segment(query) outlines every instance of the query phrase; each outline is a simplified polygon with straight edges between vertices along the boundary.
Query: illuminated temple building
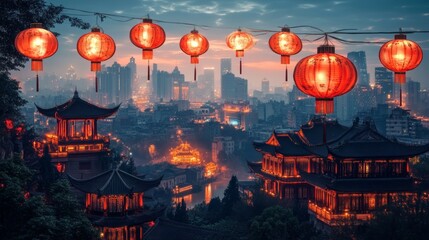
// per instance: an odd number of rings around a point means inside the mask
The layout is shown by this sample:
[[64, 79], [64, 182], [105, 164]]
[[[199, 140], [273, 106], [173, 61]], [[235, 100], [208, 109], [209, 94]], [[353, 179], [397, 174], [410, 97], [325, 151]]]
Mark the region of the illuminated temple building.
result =
[[97, 120], [106, 118], [117, 112], [119, 105], [113, 108], [103, 108], [92, 104], [80, 98], [76, 90], [72, 99], [60, 105], [50, 108], [43, 108], [36, 105], [39, 112], [43, 115], [57, 120], [56, 134], [47, 134], [47, 143], [52, 160], [59, 171], [67, 173], [76, 178], [88, 178], [100, 173], [109, 168], [103, 158], [108, 154], [110, 140], [108, 136], [102, 136], [97, 133]]
[[190, 144], [186, 142], [182, 142], [176, 147], [170, 150], [171, 159], [171, 163], [175, 165], [192, 166], [198, 166], [202, 164], [199, 151], [193, 148], [192, 148]]
[[266, 142], [254, 142], [255, 149], [263, 154], [262, 162], [256, 163], [249, 163], [249, 167], [263, 183], [263, 189], [270, 195], [283, 199], [296, 201], [308, 204], [308, 211], [313, 220], [324, 225], [335, 226], [342, 220], [352, 217], [358, 220], [367, 220], [371, 218], [374, 210], [402, 197], [410, 199], [418, 197], [421, 192], [427, 189], [427, 184], [413, 177], [410, 171], [409, 164], [409, 158], [429, 151], [429, 145], [413, 146], [390, 140], [380, 134], [370, 122], [360, 123], [356, 120], [351, 128], [343, 126], [334, 121], [326, 121], [314, 118], [295, 132], [283, 133], [274, 132]]
[[144, 207], [144, 192], [159, 185], [162, 178], [151, 180], [146, 180], [132, 175], [117, 169], [112, 169], [86, 180], [79, 180], [67, 175], [72, 186], [85, 193], [85, 212], [92, 223], [100, 232], [100, 239], [108, 239], [139, 240], [143, 239], [144, 228], [145, 224], [149, 225], [164, 213], [164, 208], [154, 209], [150, 210]]

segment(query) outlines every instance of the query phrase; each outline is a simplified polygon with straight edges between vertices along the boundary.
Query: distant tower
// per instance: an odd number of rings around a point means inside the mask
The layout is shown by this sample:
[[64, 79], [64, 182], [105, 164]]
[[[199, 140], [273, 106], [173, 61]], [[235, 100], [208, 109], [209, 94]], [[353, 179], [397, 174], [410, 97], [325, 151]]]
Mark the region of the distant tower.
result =
[[261, 83], [261, 90], [263, 94], [268, 94], [270, 91], [269, 80], [268, 80], [265, 78], [264, 78]]
[[134, 57], [131, 57], [129, 63], [127, 65], [128, 69], [129, 67], [131, 72], [131, 77], [132, 81], [135, 81], [137, 76], [136, 70], [136, 66], [135, 59]]
[[221, 79], [224, 74], [232, 72], [231, 71], [231, 58], [222, 58], [220, 61], [220, 73]]
[[406, 95], [407, 93], [406, 104], [407, 108], [410, 109], [415, 110], [415, 108], [419, 106], [420, 102], [420, 82], [415, 81], [407, 80], [407, 88]]
[[214, 98], [214, 68], [212, 67], [210, 68], [204, 68], [204, 72], [203, 74], [199, 76], [199, 78], [197, 82], [198, 86], [198, 91], [196, 92], [197, 96], [200, 101], [206, 101], [213, 100]]
[[357, 85], [365, 86], [369, 86], [369, 75], [367, 71], [366, 55], [364, 51], [359, 51], [355, 52], [349, 52], [347, 56], [353, 63], [355, 66], [357, 71], [358, 77]]
[[231, 73], [227, 73], [223, 75], [221, 82], [221, 91], [222, 99], [225, 101], [234, 101], [247, 100], [248, 96], [247, 91], [248, 91], [248, 87], [247, 80], [242, 78], [237, 77], [233, 74]]
[[377, 95], [376, 99], [378, 104], [382, 104], [386, 103], [386, 101], [392, 100], [394, 96], [393, 95], [393, 73], [385, 68], [383, 67], [376, 67], [375, 70], [375, 82], [377, 90]]

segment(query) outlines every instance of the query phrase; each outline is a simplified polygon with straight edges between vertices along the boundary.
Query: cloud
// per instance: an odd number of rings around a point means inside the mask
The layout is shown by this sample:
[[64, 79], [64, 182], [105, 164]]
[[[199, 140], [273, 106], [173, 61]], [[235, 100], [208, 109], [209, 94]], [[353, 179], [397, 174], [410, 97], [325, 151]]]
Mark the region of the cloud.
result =
[[74, 43], [74, 39], [73, 38], [74, 34], [70, 34], [66, 36], [62, 36], [62, 40], [63, 39], [65, 44], [70, 45]]
[[429, 13], [424, 13], [423, 16], [429, 16]]
[[115, 10], [114, 13], [116, 14], [120, 14], [124, 13], [124, 11], [120, 10]]
[[334, 1], [333, 3], [334, 5], [338, 5], [346, 3], [346, 1]]
[[218, 18], [217, 20], [216, 18], [215, 25], [218, 26], [222, 26], [223, 25], [222, 18]]
[[318, 6], [314, 4], [310, 4], [306, 3], [307, 4], [300, 4], [299, 3], [298, 8], [305, 9], [310, 9], [315, 8]]
[[404, 20], [404, 17], [394, 17], [396, 18], [392, 18], [389, 20], [395, 20], [393, 21], [397, 20], [401, 21]]

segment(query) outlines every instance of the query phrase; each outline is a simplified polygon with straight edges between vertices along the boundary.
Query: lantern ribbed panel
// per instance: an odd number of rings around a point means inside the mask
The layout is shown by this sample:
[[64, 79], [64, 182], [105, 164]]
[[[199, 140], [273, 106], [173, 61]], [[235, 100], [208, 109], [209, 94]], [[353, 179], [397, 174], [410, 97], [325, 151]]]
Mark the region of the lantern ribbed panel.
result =
[[420, 46], [416, 43], [410, 40], [406, 40], [406, 35], [402, 34], [398, 34], [400, 35], [395, 35], [395, 39], [390, 41], [386, 43], [380, 48], [379, 55], [380, 62], [388, 69], [395, 72], [395, 83], [405, 83], [406, 76], [405, 72], [411, 70], [415, 68], [421, 63], [423, 56], [422, 50]]
[[207, 39], [202, 35], [197, 32], [199, 31], [193, 30], [192, 32], [183, 36], [180, 41], [180, 47], [183, 52], [191, 56], [191, 63], [198, 63], [198, 56], [199, 56], [205, 53], [209, 48], [209, 43]]
[[236, 57], [243, 57], [244, 55], [244, 50], [252, 48], [254, 44], [253, 36], [249, 33], [239, 30], [233, 32], [227, 36], [226, 41], [227, 46], [232, 49], [236, 50]]
[[302, 43], [300, 38], [295, 34], [290, 32], [288, 28], [283, 28], [281, 32], [278, 32], [272, 35], [269, 40], [269, 45], [272, 51], [280, 55], [281, 55], [281, 63], [284, 64], [289, 64], [290, 62], [289, 57], [290, 55], [294, 55], [300, 52], [302, 48]]
[[357, 73], [355, 67], [352, 62], [345, 57], [334, 53], [326, 53], [322, 52], [314, 55], [309, 56], [299, 61], [294, 70], [294, 78], [296, 86], [304, 93], [316, 98], [316, 112], [324, 114], [333, 113], [333, 98], [344, 94], [350, 91], [355, 85], [357, 77]]
[[138, 47], [143, 49], [142, 55], [143, 59], [153, 59], [153, 50], [163, 45], [166, 39], [165, 32], [162, 27], [158, 25], [153, 23], [150, 19], [144, 19], [143, 22], [136, 25], [130, 30], [130, 39], [133, 44]]
[[96, 27], [89, 33], [85, 34], [78, 39], [77, 46], [77, 50], [80, 55], [87, 60], [91, 61], [91, 71], [101, 71], [101, 62], [109, 59], [115, 54], [116, 46], [114, 40], [108, 35], [101, 32]]
[[32, 71], [39, 71], [43, 70], [42, 60], [51, 56], [54, 55], [58, 48], [58, 43], [57, 39], [54, 34], [47, 30], [40, 27], [41, 23], [37, 25], [31, 25], [38, 27], [33, 27], [22, 31], [16, 36], [15, 41], [15, 46], [18, 51], [25, 56], [32, 59]]

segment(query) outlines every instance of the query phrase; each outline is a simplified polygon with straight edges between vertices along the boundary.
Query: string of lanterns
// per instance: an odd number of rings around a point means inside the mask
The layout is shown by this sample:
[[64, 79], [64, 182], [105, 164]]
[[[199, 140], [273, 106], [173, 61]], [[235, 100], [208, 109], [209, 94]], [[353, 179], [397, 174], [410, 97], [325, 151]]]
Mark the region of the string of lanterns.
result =
[[[328, 44], [328, 34], [324, 32], [325, 44], [318, 47], [317, 54], [308, 56], [299, 61], [295, 68], [293, 75], [296, 86], [303, 92], [316, 98], [316, 113], [328, 114], [333, 112], [333, 98], [344, 94], [350, 91], [356, 83], [357, 73], [353, 63], [345, 57], [335, 53], [335, 46]], [[423, 54], [419, 44], [407, 39], [405, 33], [400, 33], [392, 40], [386, 43], [380, 48], [379, 59], [384, 66], [395, 73], [395, 83], [404, 84], [406, 72], [415, 68], [421, 63]], [[33, 23], [29, 28], [19, 33], [15, 40], [15, 47], [22, 54], [32, 60], [32, 71], [43, 71], [42, 60], [55, 54], [58, 48], [58, 42], [54, 34], [42, 28], [41, 23]], [[85, 59], [91, 61], [91, 71], [97, 72], [101, 70], [101, 62], [109, 59], [114, 55], [116, 48], [113, 38], [102, 32], [100, 27], [94, 27], [91, 32], [80, 37], [77, 43], [77, 52]], [[148, 81], [150, 78], [150, 71], [149, 60], [153, 58], [153, 50], [162, 46], [166, 38], [164, 28], [154, 23], [149, 18], [145, 18], [142, 23], [137, 24], [130, 31], [130, 40], [136, 46], [142, 49], [142, 58], [148, 61]], [[290, 62], [290, 56], [299, 53], [302, 49], [302, 40], [288, 28], [284, 27], [280, 31], [273, 34], [268, 41], [269, 46], [273, 52], [281, 55], [281, 64], [285, 64], [285, 79], [287, 82], [287, 66]], [[182, 51], [191, 57], [191, 62], [194, 66], [194, 80], [196, 80], [196, 66], [199, 62], [198, 57], [209, 50], [209, 41], [194, 28], [190, 33], [183, 36], [180, 41], [179, 45]], [[245, 50], [252, 48], [254, 44], [254, 37], [249, 32], [243, 31], [239, 29], [229, 34], [226, 39], [226, 45], [235, 51], [236, 57], [240, 57], [240, 75], [242, 72], [242, 58]], [[39, 82], [37, 73], [36, 88], [39, 92]], [[98, 90], [97, 76], [95, 76], [96, 93]]]

